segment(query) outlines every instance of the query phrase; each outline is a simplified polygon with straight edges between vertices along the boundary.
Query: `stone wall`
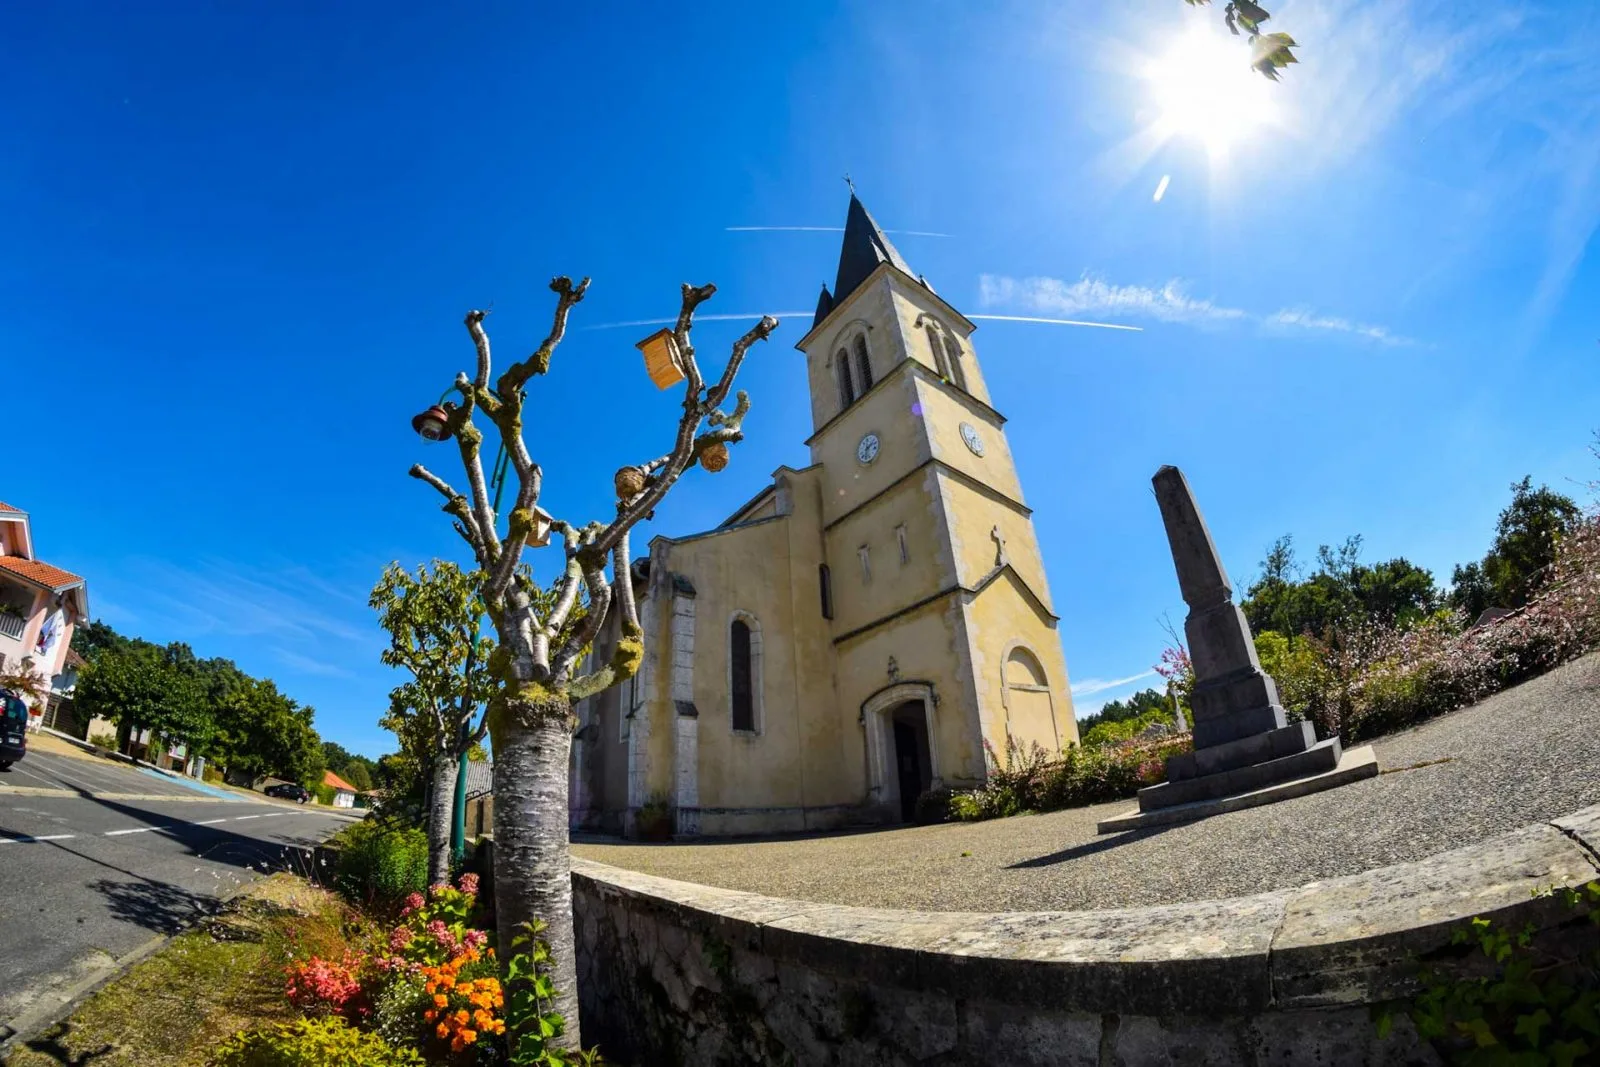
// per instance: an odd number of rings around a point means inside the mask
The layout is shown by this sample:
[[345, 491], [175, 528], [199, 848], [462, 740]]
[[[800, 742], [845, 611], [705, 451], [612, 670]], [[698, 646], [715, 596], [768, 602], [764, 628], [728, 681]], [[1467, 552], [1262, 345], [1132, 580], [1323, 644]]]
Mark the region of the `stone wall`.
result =
[[1531, 921], [1545, 939], [1567, 943], [1587, 925], [1537, 889], [1581, 884], [1600, 875], [1599, 806], [1429, 859], [1245, 898], [1094, 912], [969, 914], [878, 910], [778, 899], [668, 880], [574, 860], [575, 912], [584, 1039], [619, 1064], [650, 1065], [860, 1065], [1426, 1064], [1438, 1061], [1402, 1018], [1380, 1042], [1368, 1006], [1410, 992], [1417, 961], [1448, 953], [1451, 930], [1476, 914], [1520, 927]]

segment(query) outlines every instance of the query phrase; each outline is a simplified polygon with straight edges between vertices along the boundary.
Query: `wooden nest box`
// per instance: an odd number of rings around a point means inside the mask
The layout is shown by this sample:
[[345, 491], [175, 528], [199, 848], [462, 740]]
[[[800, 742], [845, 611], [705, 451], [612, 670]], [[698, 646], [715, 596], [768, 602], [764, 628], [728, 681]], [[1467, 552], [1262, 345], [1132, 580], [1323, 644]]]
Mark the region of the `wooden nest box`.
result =
[[685, 380], [681, 357], [673, 331], [665, 327], [635, 345], [643, 353], [648, 374], [658, 389], [665, 389]]

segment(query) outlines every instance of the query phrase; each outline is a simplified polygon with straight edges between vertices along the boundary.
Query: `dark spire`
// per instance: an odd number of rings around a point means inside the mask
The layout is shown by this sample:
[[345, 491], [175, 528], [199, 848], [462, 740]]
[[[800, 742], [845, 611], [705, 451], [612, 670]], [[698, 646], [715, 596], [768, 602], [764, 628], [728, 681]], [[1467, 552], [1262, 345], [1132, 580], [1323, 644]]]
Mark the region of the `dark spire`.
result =
[[852, 191], [850, 200], [833, 297], [834, 304], [842, 303], [883, 261], [891, 263], [911, 277], [915, 275]]
[[834, 301], [825, 283], [821, 288], [813, 322], [813, 328], [823, 320], [830, 313], [834, 306]]

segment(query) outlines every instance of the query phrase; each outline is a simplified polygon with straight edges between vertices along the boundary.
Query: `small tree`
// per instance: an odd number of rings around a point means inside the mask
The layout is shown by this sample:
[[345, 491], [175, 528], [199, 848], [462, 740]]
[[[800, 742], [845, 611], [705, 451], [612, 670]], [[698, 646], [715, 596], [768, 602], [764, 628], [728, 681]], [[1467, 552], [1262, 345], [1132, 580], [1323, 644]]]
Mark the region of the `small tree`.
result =
[[487, 662], [495, 642], [478, 632], [484, 606], [479, 592], [480, 578], [447, 561], [434, 560], [432, 570], [421, 565], [413, 575], [391, 562], [369, 598], [392, 640], [380, 657], [385, 664], [411, 672], [411, 679], [392, 691], [390, 711], [381, 724], [397, 733], [403, 749], [415, 758], [429, 782], [427, 822], [430, 884], [450, 880], [451, 830], [459, 758], [487, 733], [486, 716], [477, 715], [492, 691]]
[[[499, 641], [489, 663], [494, 685], [487, 718], [495, 757], [495, 906], [500, 945], [510, 945], [518, 929], [534, 919], [548, 923], [557, 1009], [566, 1021], [561, 1047], [577, 1045], [579, 1024], [568, 843], [569, 752], [577, 702], [634, 676], [644, 653], [629, 568], [629, 532], [654, 509], [689, 466], [704, 461], [720, 469], [730, 444], [740, 440], [749, 398], [740, 390], [731, 413], [720, 410], [750, 346], [769, 337], [778, 321], [766, 316], [735, 342], [720, 378], [708, 388], [690, 340], [695, 309], [714, 294], [715, 286], [683, 286], [680, 310], [671, 336], [685, 381], [683, 409], [667, 454], [616, 473], [616, 515], [580, 527], [556, 518], [550, 526], [564, 540], [565, 572], [545, 599], [521, 565], [522, 553], [535, 529], [543, 473], [524, 441], [524, 390], [531, 379], [547, 372], [572, 308], [582, 300], [590, 281], [558, 277], [549, 286], [558, 297], [551, 330], [530, 356], [513, 363], [491, 384], [491, 346], [483, 325], [485, 311], [470, 311], [464, 320], [478, 355], [474, 375], [459, 374], [454, 385], [461, 402], [449, 408], [443, 432], [456, 441], [469, 487], [465, 496], [419, 463], [409, 473], [436, 489], [478, 564], [475, 578]], [[491, 420], [508, 454], [517, 490], [503, 539], [484, 475], [478, 413]], [[614, 656], [580, 674], [581, 657], [608, 619], [618, 619], [619, 639]], [[563, 421], [544, 443], [557, 452], [571, 449], [582, 431]], [[628, 416], [601, 392], [596, 393], [597, 417], [621, 420]], [[588, 595], [587, 611], [578, 612], [580, 591]]]

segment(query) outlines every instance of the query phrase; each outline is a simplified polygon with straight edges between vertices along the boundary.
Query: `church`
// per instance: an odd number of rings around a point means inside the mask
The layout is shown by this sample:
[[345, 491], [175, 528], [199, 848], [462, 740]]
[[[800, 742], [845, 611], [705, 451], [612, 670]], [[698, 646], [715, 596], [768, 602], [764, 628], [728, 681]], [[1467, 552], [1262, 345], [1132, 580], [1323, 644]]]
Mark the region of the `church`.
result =
[[[804, 354], [813, 423], [807, 466], [777, 468], [769, 484], [713, 530], [655, 539], [633, 569], [646, 655], [636, 678], [581, 703], [572, 754], [570, 822], [574, 830], [707, 836], [793, 832], [912, 821], [923, 792], [978, 786], [1010, 742], [1057, 751], [1078, 740], [1068, 680], [1042, 559], [999, 412], [992, 406], [971, 338], [975, 326], [913, 271], [852, 192], [833, 290], [823, 288], [811, 328], [796, 346]], [[598, 637], [592, 655], [610, 657], [615, 631]]]

